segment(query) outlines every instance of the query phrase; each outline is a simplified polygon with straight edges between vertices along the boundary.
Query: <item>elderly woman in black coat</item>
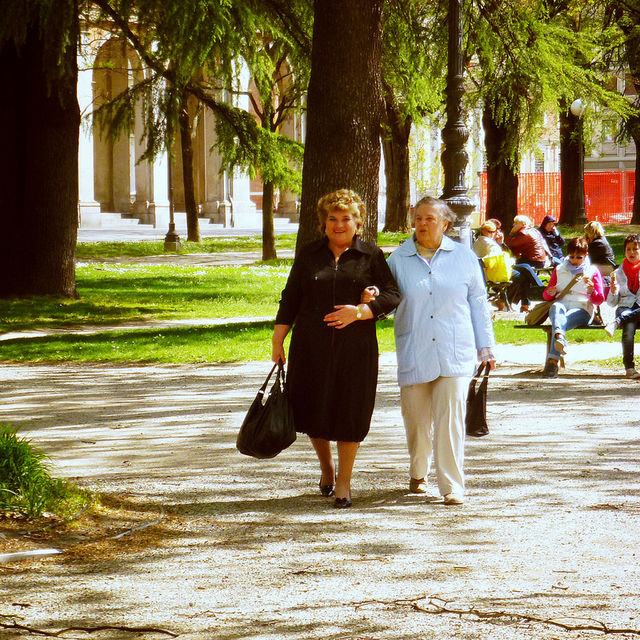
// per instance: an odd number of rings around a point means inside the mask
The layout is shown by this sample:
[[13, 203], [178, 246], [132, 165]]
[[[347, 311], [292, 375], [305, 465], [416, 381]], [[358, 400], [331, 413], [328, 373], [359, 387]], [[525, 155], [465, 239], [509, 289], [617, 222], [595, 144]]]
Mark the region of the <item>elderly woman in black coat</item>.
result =
[[[284, 339], [293, 326], [287, 378], [297, 432], [308, 433], [320, 463], [321, 475], [319, 486], [323, 496], [335, 495], [334, 507], [340, 508], [351, 507], [351, 474], [359, 444], [367, 435], [374, 406], [378, 367], [378, 350], [375, 321], [394, 310], [400, 301], [400, 293], [379, 247], [363, 242], [358, 236], [364, 221], [364, 204], [355, 192], [343, 189], [326, 195], [318, 202], [318, 218], [325, 237], [304, 247], [295, 260], [281, 299], [272, 340], [272, 360], [285, 362]], [[337, 441], [338, 463], [337, 474], [331, 451], [330, 441]], [[368, 288], [375, 288], [373, 296], [365, 293]]]

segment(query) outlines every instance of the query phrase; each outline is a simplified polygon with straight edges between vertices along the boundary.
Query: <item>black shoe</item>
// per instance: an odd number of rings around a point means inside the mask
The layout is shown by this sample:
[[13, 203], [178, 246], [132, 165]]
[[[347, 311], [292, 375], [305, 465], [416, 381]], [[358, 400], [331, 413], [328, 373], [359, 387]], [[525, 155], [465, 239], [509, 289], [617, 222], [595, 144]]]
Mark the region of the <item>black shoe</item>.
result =
[[334, 507], [336, 508], [343, 509], [351, 507], [352, 503], [350, 498], [340, 498], [336, 497], [334, 503]]
[[333, 496], [335, 488], [333, 484], [325, 485], [322, 484], [322, 477], [319, 482], [319, 486], [320, 492], [323, 497], [329, 497]]
[[558, 366], [554, 363], [549, 360], [546, 364], [542, 373], [542, 377], [547, 378], [556, 378], [558, 374]]

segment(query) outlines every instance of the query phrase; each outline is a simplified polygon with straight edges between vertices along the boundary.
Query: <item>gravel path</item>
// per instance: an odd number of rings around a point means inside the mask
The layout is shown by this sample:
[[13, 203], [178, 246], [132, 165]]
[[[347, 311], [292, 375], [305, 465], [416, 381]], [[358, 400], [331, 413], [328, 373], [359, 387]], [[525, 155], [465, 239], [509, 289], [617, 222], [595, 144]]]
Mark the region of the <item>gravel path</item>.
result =
[[[407, 494], [407, 461], [392, 354], [382, 356], [378, 400], [371, 431], [359, 452], [354, 477], [354, 508], [337, 512], [318, 494], [316, 462], [305, 437], [272, 461], [258, 461], [240, 456], [234, 446], [238, 426], [268, 367], [268, 363], [198, 366], [5, 365], [0, 368], [0, 421], [13, 423], [50, 455], [56, 472], [103, 495], [102, 539], [71, 524], [54, 537], [5, 538], [2, 549], [59, 545], [63, 554], [0, 566], [0, 637], [4, 639], [43, 637], [8, 627], [16, 624], [52, 632], [70, 626], [154, 627], [191, 639], [335, 640], [592, 638], [593, 631], [568, 632], [541, 619], [571, 626], [590, 626], [597, 619], [609, 629], [628, 629], [615, 638], [637, 638], [640, 633], [640, 541], [639, 384], [576, 359], [556, 380], [544, 380], [505, 347], [500, 368], [491, 377], [489, 407], [491, 435], [467, 444], [468, 500], [462, 507], [447, 507]], [[109, 629], [93, 632], [90, 638], [169, 638], [166, 633]], [[443, 612], [441, 606], [479, 612], [462, 615]], [[119, 539], [103, 539], [134, 527], [138, 530]], [[60, 637], [87, 638], [86, 632], [74, 631]]]

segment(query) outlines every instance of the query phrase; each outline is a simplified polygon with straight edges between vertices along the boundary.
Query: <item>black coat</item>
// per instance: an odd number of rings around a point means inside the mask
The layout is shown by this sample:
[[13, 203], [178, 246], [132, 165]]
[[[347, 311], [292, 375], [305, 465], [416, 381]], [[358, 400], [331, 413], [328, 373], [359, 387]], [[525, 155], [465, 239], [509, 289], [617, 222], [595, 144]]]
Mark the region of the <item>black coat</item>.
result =
[[539, 228], [541, 234], [547, 243], [549, 249], [552, 256], [561, 260], [564, 258], [562, 247], [565, 245], [565, 239], [556, 231], [551, 232], [544, 230], [544, 220], [543, 223]]
[[604, 265], [612, 267], [616, 267], [615, 257], [614, 253], [606, 238], [601, 237], [594, 240], [588, 244], [588, 253], [591, 263], [597, 265]]
[[[289, 354], [287, 381], [293, 407], [296, 430], [315, 438], [337, 441], [361, 442], [367, 435], [374, 406], [378, 371], [378, 350], [375, 321], [394, 310], [400, 301], [400, 293], [381, 250], [356, 238], [350, 248], [342, 254], [336, 263], [325, 238], [306, 246], [295, 260], [281, 299], [276, 324], [293, 325]], [[363, 289], [370, 285], [377, 286], [381, 294], [369, 304], [375, 319], [355, 321], [341, 330], [327, 326], [323, 319], [338, 304], [359, 305]]]

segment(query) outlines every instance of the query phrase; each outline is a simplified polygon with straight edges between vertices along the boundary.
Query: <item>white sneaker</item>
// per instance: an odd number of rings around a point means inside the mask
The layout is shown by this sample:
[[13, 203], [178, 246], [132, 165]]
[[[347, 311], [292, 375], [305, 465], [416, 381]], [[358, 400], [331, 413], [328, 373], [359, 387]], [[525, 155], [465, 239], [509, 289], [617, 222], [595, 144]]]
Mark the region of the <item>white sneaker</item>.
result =
[[619, 326], [617, 320], [615, 320], [606, 324], [604, 328], [605, 332], [610, 336], [613, 336], [615, 332], [618, 328]]
[[625, 376], [628, 378], [632, 379], [636, 379], [640, 378], [640, 372], [639, 372], [633, 368], [628, 368], [627, 370], [626, 368]]
[[444, 505], [462, 505], [464, 501], [463, 497], [457, 494], [452, 493], [444, 495]]

